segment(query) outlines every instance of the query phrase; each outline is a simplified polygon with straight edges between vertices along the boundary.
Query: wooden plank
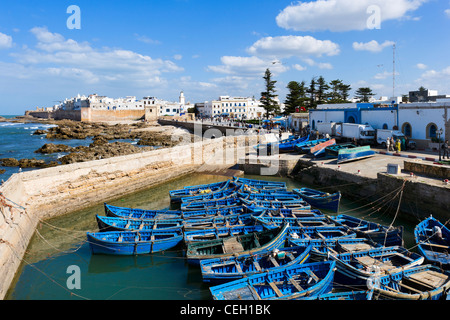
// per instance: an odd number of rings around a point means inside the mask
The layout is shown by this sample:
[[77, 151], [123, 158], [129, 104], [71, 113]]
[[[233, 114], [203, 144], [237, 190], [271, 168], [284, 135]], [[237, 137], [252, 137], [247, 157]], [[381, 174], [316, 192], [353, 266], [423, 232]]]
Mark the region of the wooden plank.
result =
[[257, 271], [261, 271], [262, 269], [257, 261], [253, 261], [253, 263], [255, 267], [255, 268]]
[[278, 297], [282, 297], [283, 295], [276, 285], [272, 282], [267, 283], [269, 284], [269, 285], [274, 291]]
[[412, 287], [406, 285], [400, 282], [398, 284], [402, 287], [403, 287], [409, 290], [413, 291], [417, 293], [423, 293], [423, 291], [418, 290]]
[[320, 280], [314, 273], [312, 270], [307, 270], [306, 272], [317, 282]]
[[426, 285], [431, 286], [436, 288], [443, 285], [447, 280], [448, 282], [448, 277], [446, 276], [430, 270], [431, 271], [426, 271], [410, 275], [408, 278], [413, 279], [422, 283]]
[[290, 277], [289, 282], [300, 292], [305, 290], [298, 284], [298, 282], [291, 278]]
[[224, 240], [223, 245], [223, 249], [224, 253], [231, 253], [244, 251], [242, 244], [238, 242], [236, 238], [232, 238]]
[[269, 256], [269, 259], [275, 267], [279, 267], [279, 265], [277, 261], [275, 260], [273, 256]]

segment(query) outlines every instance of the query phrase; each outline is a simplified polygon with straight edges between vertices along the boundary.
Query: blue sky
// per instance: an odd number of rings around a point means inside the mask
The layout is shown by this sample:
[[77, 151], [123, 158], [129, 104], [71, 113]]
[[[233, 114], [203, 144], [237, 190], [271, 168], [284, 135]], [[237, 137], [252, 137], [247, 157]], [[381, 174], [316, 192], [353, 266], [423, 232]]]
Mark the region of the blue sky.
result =
[[[176, 102], [182, 89], [188, 101], [193, 103], [216, 99], [221, 95], [259, 97], [263, 87], [262, 75], [267, 67], [272, 71], [280, 99], [284, 102], [287, 83], [292, 80], [309, 82], [313, 77], [322, 76], [328, 81], [341, 79], [355, 90], [367, 85], [379, 96], [392, 96], [393, 52], [391, 44], [396, 43], [396, 95], [405, 94], [423, 85], [427, 88], [438, 90], [440, 94], [450, 94], [450, 44], [448, 32], [450, 28], [450, 0], [328, 0], [295, 2], [279, 0], [204, 1], [200, 0], [128, 1], [97, 1], [1, 0], [0, 8], [0, 114], [20, 114], [37, 106], [51, 106], [61, 100], [80, 94], [87, 95], [93, 93], [117, 98], [129, 95], [138, 97], [152, 96]], [[69, 29], [66, 22], [71, 15], [66, 9], [71, 5], [80, 7], [81, 29]]]

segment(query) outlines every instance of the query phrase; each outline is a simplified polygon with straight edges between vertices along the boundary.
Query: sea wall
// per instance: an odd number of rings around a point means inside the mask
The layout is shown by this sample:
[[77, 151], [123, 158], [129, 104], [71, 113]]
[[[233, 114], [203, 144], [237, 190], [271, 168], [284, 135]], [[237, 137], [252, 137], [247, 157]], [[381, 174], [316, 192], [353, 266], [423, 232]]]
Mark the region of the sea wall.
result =
[[[201, 166], [206, 164], [223, 166], [225, 164], [234, 165], [255, 143], [255, 137], [243, 136], [229, 136], [215, 139], [209, 139], [170, 148], [106, 159], [67, 165], [15, 174], [0, 187], [1, 196], [0, 207], [1, 211], [0, 220], [0, 299], [4, 298], [19, 266], [25, 251], [39, 221], [72, 212], [156, 185], [196, 171]], [[257, 139], [264, 141], [264, 136]]]

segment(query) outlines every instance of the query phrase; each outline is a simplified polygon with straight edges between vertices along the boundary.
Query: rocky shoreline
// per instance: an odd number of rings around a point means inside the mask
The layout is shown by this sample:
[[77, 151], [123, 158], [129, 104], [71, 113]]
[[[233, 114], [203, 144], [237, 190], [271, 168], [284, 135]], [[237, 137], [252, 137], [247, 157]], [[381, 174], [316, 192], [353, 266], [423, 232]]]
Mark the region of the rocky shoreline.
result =
[[[32, 134], [45, 136], [46, 140], [52, 140], [35, 151], [35, 153], [46, 154], [66, 153], [56, 161], [48, 162], [34, 158], [25, 159], [5, 158], [0, 159], [0, 165], [4, 167], [37, 168], [43, 168], [79, 162], [83, 162], [149, 151], [161, 148], [169, 148], [184, 143], [192, 142], [191, 135], [188, 131], [171, 126], [161, 126], [155, 123], [148, 123], [141, 121], [130, 121], [115, 123], [102, 123], [80, 122], [68, 120], [48, 120], [25, 117], [20, 117], [12, 119], [1, 119], [0, 121], [5, 121], [25, 123], [37, 123], [52, 124], [56, 125], [45, 130], [37, 130]], [[64, 144], [64, 140], [78, 139], [83, 140], [90, 138], [94, 141], [88, 146], [82, 146], [72, 147]], [[121, 140], [130, 140], [134, 143], [119, 141]]]

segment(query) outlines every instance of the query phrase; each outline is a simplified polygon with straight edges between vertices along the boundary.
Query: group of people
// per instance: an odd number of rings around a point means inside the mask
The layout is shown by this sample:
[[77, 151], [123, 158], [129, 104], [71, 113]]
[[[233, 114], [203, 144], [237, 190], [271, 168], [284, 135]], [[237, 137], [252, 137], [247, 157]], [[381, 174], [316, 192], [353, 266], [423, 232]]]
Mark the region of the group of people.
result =
[[401, 143], [400, 139], [397, 139], [395, 142], [393, 138], [394, 137], [388, 137], [386, 140], [386, 144], [387, 152], [392, 151], [397, 151], [399, 154], [401, 150]]

